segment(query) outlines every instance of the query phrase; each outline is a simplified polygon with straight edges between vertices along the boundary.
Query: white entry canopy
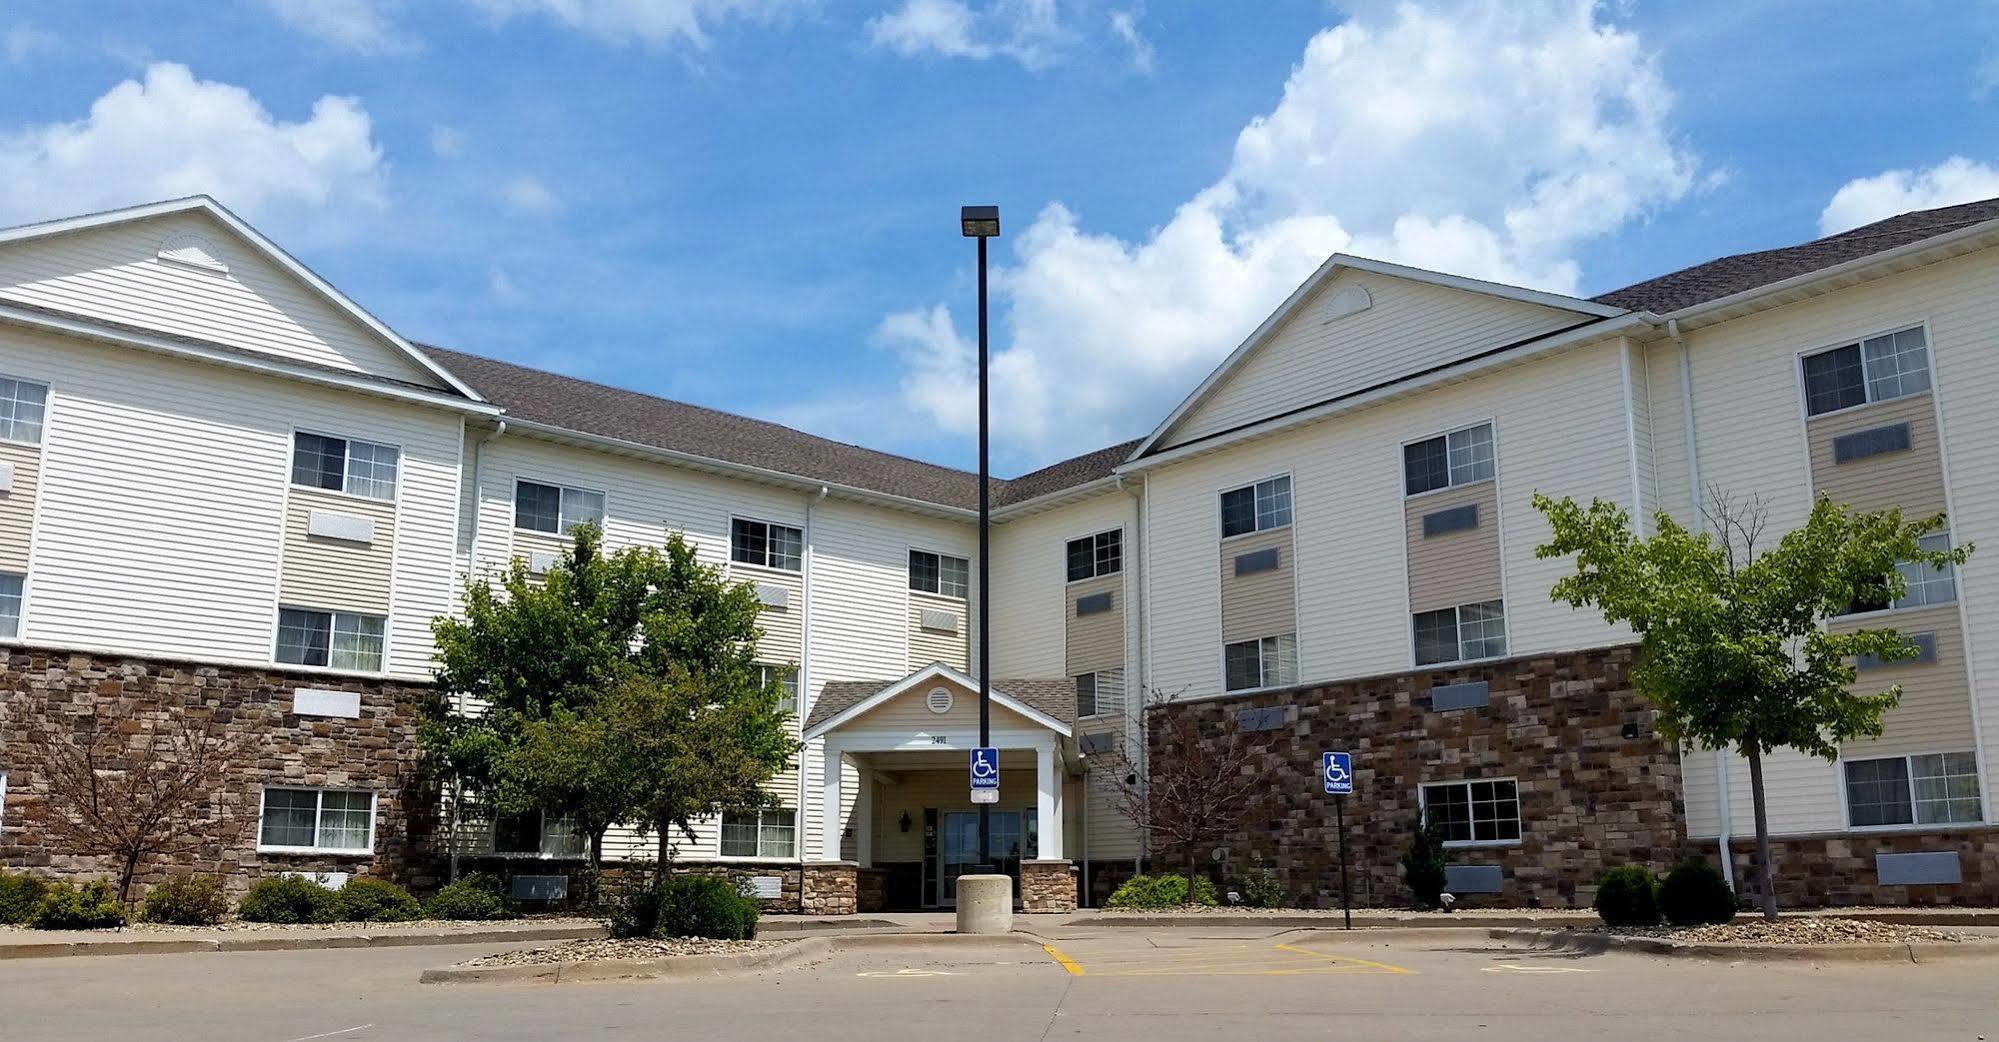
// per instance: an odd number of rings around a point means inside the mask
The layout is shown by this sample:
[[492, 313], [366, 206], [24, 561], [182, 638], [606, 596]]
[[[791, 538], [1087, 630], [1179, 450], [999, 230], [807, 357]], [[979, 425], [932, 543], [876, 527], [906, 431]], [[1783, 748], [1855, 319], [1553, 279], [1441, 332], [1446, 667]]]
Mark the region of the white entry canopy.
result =
[[[978, 680], [940, 663], [934, 663], [896, 682], [829, 682], [814, 702], [802, 736], [806, 742], [821, 738], [905, 698], [917, 704], [915, 713], [908, 715], [918, 731], [931, 730], [921, 726], [926, 720], [960, 722], [966, 709], [976, 712]], [[990, 694], [994, 706], [1065, 739], [1072, 739], [1075, 690], [1073, 679], [994, 680]], [[956, 747], [968, 744], [949, 734], [950, 741], [935, 744]]]

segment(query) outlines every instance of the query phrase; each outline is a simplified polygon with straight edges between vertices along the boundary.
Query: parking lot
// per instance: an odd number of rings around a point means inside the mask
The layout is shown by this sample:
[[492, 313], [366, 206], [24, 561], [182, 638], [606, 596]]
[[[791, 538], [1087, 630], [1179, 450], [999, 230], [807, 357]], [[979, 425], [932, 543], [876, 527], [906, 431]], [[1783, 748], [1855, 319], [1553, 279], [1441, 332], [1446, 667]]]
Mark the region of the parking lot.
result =
[[1993, 1036], [1999, 961], [1968, 958], [1931, 964], [1729, 964], [1621, 954], [1589, 955], [1503, 946], [1472, 930], [1396, 934], [1123, 928], [1048, 936], [1005, 945], [922, 942], [847, 952], [812, 965], [743, 977], [541, 985], [421, 985], [419, 971], [495, 949], [475, 946], [49, 959], [0, 962], [0, 1037], [10, 1040], [176, 1040], [273, 1042], [476, 1039], [734, 1039], [891, 1040], [1079, 1038], [1157, 1042], [1185, 1039], [1466, 1038], [1768, 1039], [1888, 1032], [1899, 1041]]

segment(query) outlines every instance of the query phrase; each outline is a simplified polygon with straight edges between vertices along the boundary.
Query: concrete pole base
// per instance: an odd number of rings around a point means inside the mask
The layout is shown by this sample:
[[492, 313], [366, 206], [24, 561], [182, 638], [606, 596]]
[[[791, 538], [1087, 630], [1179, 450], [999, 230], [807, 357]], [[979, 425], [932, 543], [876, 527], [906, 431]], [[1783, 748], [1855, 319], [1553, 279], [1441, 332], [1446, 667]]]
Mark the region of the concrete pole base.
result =
[[1013, 910], [1012, 890], [1013, 884], [1010, 875], [961, 875], [956, 881], [956, 932], [960, 934], [1005, 934], [1010, 932]]

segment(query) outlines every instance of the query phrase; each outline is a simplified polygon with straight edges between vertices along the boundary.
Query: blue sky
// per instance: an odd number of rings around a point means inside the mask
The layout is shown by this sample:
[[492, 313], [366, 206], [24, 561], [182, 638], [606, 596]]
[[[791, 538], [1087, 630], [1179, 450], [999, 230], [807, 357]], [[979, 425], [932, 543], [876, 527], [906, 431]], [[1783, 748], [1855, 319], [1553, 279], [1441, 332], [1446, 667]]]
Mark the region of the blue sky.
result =
[[995, 247], [996, 467], [1003, 475], [1145, 432], [1327, 254], [1340, 249], [1567, 292], [1595, 293], [1716, 255], [1783, 244], [1911, 208], [1999, 195], [1999, 3], [1425, 3], [1124, 0], [218, 0], [191, 8], [138, 2], [0, 3], [0, 223], [15, 223], [198, 191], [214, 193], [407, 336], [779, 421], [952, 465], [971, 463], [972, 247], [955, 233], [959, 203], [998, 202], [1008, 233]]

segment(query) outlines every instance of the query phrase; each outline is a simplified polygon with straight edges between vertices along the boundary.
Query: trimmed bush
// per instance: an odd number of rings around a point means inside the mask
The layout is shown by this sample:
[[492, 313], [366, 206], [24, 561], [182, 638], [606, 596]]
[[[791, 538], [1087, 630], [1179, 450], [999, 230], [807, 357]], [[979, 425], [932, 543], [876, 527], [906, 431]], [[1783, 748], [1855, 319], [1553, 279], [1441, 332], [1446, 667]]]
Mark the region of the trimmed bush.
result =
[[1703, 859], [1693, 858], [1685, 861], [1671, 871], [1660, 885], [1658, 895], [1660, 910], [1668, 922], [1678, 926], [1727, 923], [1735, 917], [1738, 906], [1736, 896], [1719, 870]]
[[335, 894], [335, 921], [352, 922], [405, 922], [422, 918], [423, 911], [418, 901], [401, 886], [383, 879], [357, 876], [348, 880]]
[[613, 879], [607, 879], [601, 892], [600, 905], [610, 935], [615, 938], [652, 937], [657, 935], [664, 919], [665, 889], [663, 882], [655, 871], [649, 868], [633, 866]]
[[110, 881], [100, 878], [79, 886], [67, 881], [58, 881], [49, 885], [30, 924], [37, 929], [56, 930], [104, 929], [123, 926], [126, 921], [125, 912]]
[[675, 875], [665, 879], [659, 935], [667, 937], [689, 937], [728, 940], [748, 940], [754, 937], [760, 912], [759, 902], [745, 893], [733, 879], [703, 875]]
[[279, 924], [325, 923], [338, 921], [338, 895], [308, 878], [297, 876], [272, 876], [257, 880], [248, 890], [238, 905], [238, 917], [246, 921]]
[[1402, 860], [1402, 865], [1405, 881], [1410, 890], [1413, 905], [1419, 909], [1432, 909], [1442, 906], [1441, 897], [1447, 882], [1447, 861], [1441, 833], [1419, 813], [1418, 821]]
[[205, 926], [218, 924], [230, 910], [221, 880], [213, 876], [179, 875], [155, 886], [147, 893], [140, 915], [141, 920], [149, 923], [190, 926]]
[[1244, 906], [1255, 908], [1278, 908], [1286, 905], [1288, 896], [1275, 873], [1265, 866], [1258, 865], [1245, 872], [1236, 882], [1235, 888]]
[[450, 883], [431, 896], [424, 906], [424, 915], [429, 919], [467, 921], [490, 921], [515, 918], [517, 913], [505, 895], [502, 882], [496, 877], [483, 874], [471, 874]]
[[0, 869], [0, 925], [24, 925], [30, 922], [39, 908], [47, 889], [48, 884], [38, 877], [24, 873], [16, 873]]
[[[1106, 903], [1106, 907], [1130, 909], [1169, 909], [1187, 905], [1188, 884], [1185, 875], [1176, 874], [1138, 875], [1128, 880], [1113, 893]], [[1198, 877], [1195, 889], [1195, 904], [1213, 906], [1219, 903], [1214, 884], [1204, 877]]]
[[1660, 919], [1658, 895], [1658, 882], [1649, 868], [1639, 865], [1625, 865], [1610, 870], [1599, 879], [1594, 907], [1603, 921], [1612, 927], [1639, 927], [1656, 925]]

